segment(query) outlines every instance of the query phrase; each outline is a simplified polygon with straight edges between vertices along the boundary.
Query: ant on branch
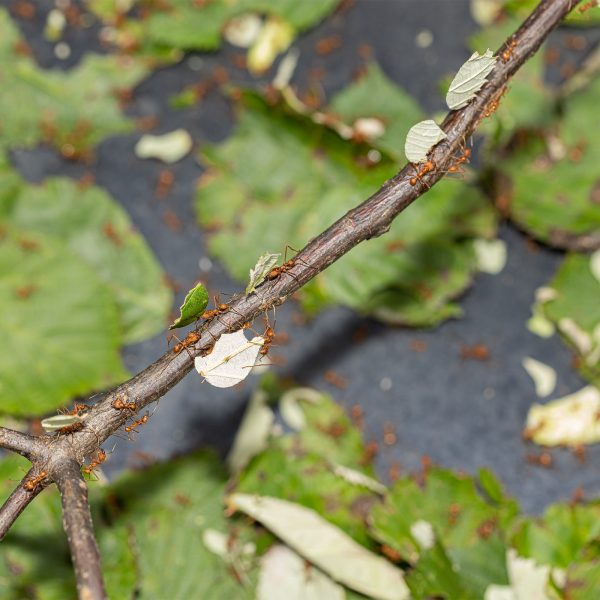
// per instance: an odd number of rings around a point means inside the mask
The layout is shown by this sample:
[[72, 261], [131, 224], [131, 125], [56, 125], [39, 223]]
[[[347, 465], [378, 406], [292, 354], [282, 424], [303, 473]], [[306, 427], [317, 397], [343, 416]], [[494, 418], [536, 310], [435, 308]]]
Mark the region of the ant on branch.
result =
[[416, 177], [411, 178], [409, 182], [411, 186], [416, 185], [418, 179], [420, 181], [430, 190], [430, 186], [423, 180], [423, 176], [428, 173], [432, 172], [436, 169], [436, 165], [432, 161], [428, 160], [424, 163], [424, 165], [419, 172], [418, 166], [420, 169], [420, 163], [417, 165], [411, 163], [416, 173]]
[[513, 40], [508, 46], [506, 50], [502, 53], [502, 59], [506, 62], [508, 61], [510, 57], [512, 52], [513, 52], [515, 47], [517, 46], [517, 42]]
[[[127, 441], [136, 441], [135, 438], [135, 433], [140, 433], [137, 428], [138, 427], [147, 424], [149, 417], [149, 411], [145, 415], [140, 418], [133, 420], [130, 425], [125, 426], [124, 430], [128, 437], [122, 437], [122, 439], [127, 439]], [[133, 436], [133, 440], [131, 440], [131, 436]]]
[[82, 468], [82, 472], [88, 475], [89, 480], [91, 480], [91, 476], [93, 473], [96, 477], [95, 481], [98, 481], [99, 479], [95, 473], [94, 474], [95, 469], [105, 462], [107, 456], [113, 452], [116, 446], [116, 442], [112, 451], [107, 454], [104, 449], [98, 449], [96, 455], [97, 453], [97, 460], [92, 460], [90, 465]]
[[[273, 343], [275, 339], [275, 335], [274, 330], [270, 328], [269, 323], [267, 317], [267, 326], [264, 334], [261, 336], [264, 340], [261, 348], [258, 353], [263, 357], [268, 357], [271, 364], [274, 365], [273, 361], [269, 356], [269, 347], [282, 347]], [[251, 368], [255, 366], [269, 366], [263, 364], [261, 360], [258, 364], [252, 365], [249, 367], [243, 367], [246, 368]], [[251, 328], [249, 324], [245, 324], [244, 329], [249, 327], [253, 331], [259, 335], [255, 330]], [[276, 324], [276, 319], [275, 318], [273, 328]]]
[[30, 492], [34, 493], [36, 491], [37, 487], [42, 485], [42, 481], [48, 477], [48, 473], [43, 469], [38, 476], [27, 480], [25, 484], [25, 489]]
[[[266, 275], [265, 280], [268, 281], [272, 281], [278, 278], [284, 273], [289, 275], [295, 279], [300, 284], [298, 277], [289, 271], [296, 266], [296, 261], [301, 261], [307, 266], [316, 270], [317, 268], [311, 265], [304, 260], [297, 257], [287, 260], [287, 252], [288, 248], [294, 252], [298, 253], [299, 251], [294, 249], [290, 246], [286, 245], [284, 260], [284, 263], [280, 266], [275, 267]], [[272, 285], [270, 289], [272, 289]]]
[[111, 407], [116, 410], [120, 410], [121, 412], [119, 416], [123, 415], [123, 411], [131, 410], [131, 413], [136, 414], [136, 402], [129, 402], [122, 400], [124, 399], [129, 400], [129, 395], [127, 390], [127, 395], [123, 394], [117, 395], [115, 399], [111, 403]]
[[[213, 300], [215, 304], [215, 309], [205, 311], [200, 318], [205, 321], [202, 325], [210, 323], [212, 319], [217, 318], [221, 315], [231, 310], [235, 312], [242, 317], [244, 316], [235, 309], [231, 307], [226, 303], [221, 303], [220, 300], [221, 292], [219, 292], [218, 298], [213, 296]], [[230, 320], [229, 328], [231, 328], [231, 322]]]

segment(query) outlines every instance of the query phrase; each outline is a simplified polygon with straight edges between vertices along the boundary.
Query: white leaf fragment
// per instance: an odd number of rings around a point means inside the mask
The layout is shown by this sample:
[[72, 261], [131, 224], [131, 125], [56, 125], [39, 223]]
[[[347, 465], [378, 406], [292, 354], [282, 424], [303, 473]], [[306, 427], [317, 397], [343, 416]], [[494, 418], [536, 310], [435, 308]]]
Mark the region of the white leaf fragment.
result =
[[491, 584], [486, 590], [483, 600], [548, 600], [547, 588], [551, 567], [547, 565], [536, 566], [536, 559], [520, 557], [515, 549], [508, 549], [506, 556], [507, 569], [510, 585], [506, 586]]
[[600, 441], [600, 420], [596, 417], [600, 411], [600, 391], [595, 386], [589, 385], [575, 393], [553, 401], [545, 405], [533, 404], [530, 409], [527, 417], [525, 430], [536, 444], [547, 446], [590, 444]]
[[596, 250], [590, 257], [590, 269], [593, 275], [600, 284], [600, 250]]
[[381, 483], [359, 471], [334, 463], [330, 463], [333, 473], [340, 477], [341, 477], [353, 485], [363, 487], [371, 490], [383, 496], [387, 491], [387, 487]]
[[343, 587], [336, 583], [321, 571], [312, 566], [307, 566], [303, 558], [287, 546], [280, 544], [274, 544], [263, 556], [260, 562], [261, 566], [256, 594], [257, 600], [345, 600], [346, 596]]
[[247, 465], [252, 458], [266, 448], [268, 444], [268, 438], [274, 418], [273, 412], [266, 404], [268, 396], [264, 390], [258, 389], [253, 393], [235, 438], [232, 448], [227, 457], [226, 462], [231, 472], [239, 472]]
[[461, 67], [450, 86], [446, 98], [448, 107], [452, 110], [458, 109], [466, 106], [469, 100], [474, 97], [476, 92], [485, 84], [487, 75], [491, 72], [498, 58], [493, 56], [493, 52], [488, 48], [484, 55], [480, 55], [476, 51]]
[[196, 357], [195, 366], [197, 370], [211, 385], [222, 388], [231, 387], [246, 378], [255, 362], [259, 351], [264, 342], [263, 337], [256, 337], [248, 341], [242, 329], [232, 334], [222, 334], [216, 343], [212, 353], [205, 357]]
[[425, 162], [427, 159], [427, 153], [429, 149], [447, 136], [433, 120], [427, 120], [419, 123], [411, 128], [406, 138], [405, 149], [405, 154], [409, 161], [413, 163]]
[[134, 151], [137, 157], [141, 159], [152, 158], [157, 158], [168, 164], [176, 163], [190, 152], [193, 143], [190, 134], [184, 129], [178, 129], [166, 134], [157, 136], [147, 134], [143, 135], [136, 145]]
[[592, 337], [578, 325], [575, 320], [569, 317], [565, 317], [558, 321], [558, 329], [570, 340], [580, 353], [583, 356], [587, 356], [592, 350]]
[[534, 381], [537, 396], [541, 398], [547, 397], [549, 395], [553, 392], [556, 386], [557, 375], [555, 370], [551, 367], [541, 362], [529, 357], [524, 357], [522, 360], [522, 365]]
[[383, 122], [379, 119], [372, 117], [368, 118], [363, 117], [356, 119], [353, 126], [354, 132], [365, 139], [370, 140], [383, 136], [386, 130]]
[[526, 328], [537, 336], [544, 338], [549, 338], [553, 336], [556, 329], [554, 324], [546, 317], [541, 304], [538, 301], [531, 305], [532, 316], [526, 323]]
[[247, 13], [242, 15], [235, 17], [228, 22], [223, 31], [223, 36], [228, 43], [241, 48], [249, 48], [257, 38], [263, 25], [263, 20], [257, 13]]
[[276, 75], [272, 83], [274, 88], [278, 90], [282, 90], [288, 86], [290, 82], [297, 65], [298, 59], [300, 55], [300, 50], [296, 48], [291, 48], [286, 55], [281, 61], [278, 67]]
[[490, 240], [479, 238], [474, 241], [474, 246], [477, 262], [478, 269], [483, 272], [491, 274], [498, 274], [505, 268], [507, 257], [507, 249], [506, 242], [500, 239]]
[[287, 501], [267, 496], [261, 497], [248, 494], [234, 494], [229, 497], [229, 504], [247, 514], [260, 522], [307, 560], [337, 581], [348, 587], [377, 600], [407, 600], [410, 596], [410, 592], [404, 580], [403, 572], [383, 558], [372, 553], [356, 542], [340, 529], [321, 517], [316, 511]]
[[42, 426], [46, 432], [54, 432], [64, 427], [68, 427], [84, 420], [90, 415], [86, 408], [85, 410], [80, 410], [76, 415], [62, 414], [47, 418], [41, 421]]
[[229, 536], [221, 532], [211, 528], [206, 528], [202, 534], [203, 545], [212, 553], [226, 560], [228, 556], [228, 542]]
[[422, 519], [419, 519], [411, 525], [410, 530], [411, 535], [417, 542], [421, 550], [428, 550], [434, 547], [435, 543], [435, 533], [431, 523]]
[[542, 304], [556, 299], [559, 297], [558, 291], [553, 288], [547, 286], [543, 286], [535, 289], [535, 297], [536, 301]]
[[287, 50], [291, 44], [296, 34], [293, 26], [286, 21], [276, 16], [269, 17], [259, 32], [247, 55], [247, 65], [250, 72], [255, 74], [259, 74], [264, 72], [270, 68], [277, 55]]
[[268, 274], [277, 264], [278, 258], [281, 254], [270, 254], [266, 252], [260, 256], [254, 268], [255, 269], [250, 269], [250, 280], [245, 292], [247, 295], [255, 291], [255, 288], [260, 285]]

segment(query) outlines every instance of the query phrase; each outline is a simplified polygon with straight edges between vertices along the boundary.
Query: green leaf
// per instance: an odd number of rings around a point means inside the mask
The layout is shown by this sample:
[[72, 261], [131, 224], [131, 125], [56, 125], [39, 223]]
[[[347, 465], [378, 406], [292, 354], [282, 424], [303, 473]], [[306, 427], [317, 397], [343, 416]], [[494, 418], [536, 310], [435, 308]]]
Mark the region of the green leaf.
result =
[[182, 315], [168, 328], [171, 330], [177, 328], [184, 327], [202, 316], [208, 304], [208, 293], [202, 283], [198, 283], [195, 288], [189, 291], [180, 310]]
[[[576, 337], [573, 328], [566, 329], [559, 326], [563, 337], [567, 340], [579, 357], [578, 368], [585, 377], [591, 380], [597, 380], [600, 375], [600, 357], [599, 353], [600, 341], [597, 330], [600, 323], [600, 281], [592, 274], [589, 256], [576, 254], [568, 254], [564, 260], [550, 286], [556, 290], [558, 297], [543, 304], [544, 314], [552, 321], [556, 323], [564, 323], [563, 319], [571, 319], [581, 333]], [[589, 348], [585, 348], [578, 340], [581, 335], [588, 336]]]
[[357, 81], [352, 83], [343, 90], [334, 95], [329, 106], [330, 110], [348, 124], [352, 124], [359, 118], [378, 118], [385, 124], [385, 132], [380, 138], [370, 141], [371, 145], [387, 153], [400, 163], [405, 164], [403, 148], [407, 133], [411, 126], [422, 118], [423, 114], [418, 102], [388, 78], [376, 62], [372, 62], [364, 75]]
[[281, 254], [270, 254], [266, 252], [260, 256], [254, 268], [250, 270], [250, 279], [245, 291], [246, 295], [250, 294], [258, 286], [262, 283], [270, 272], [277, 264], [278, 258]]
[[[7, 216], [9, 223], [32, 232], [55, 236], [67, 245], [71, 251], [93, 268], [100, 280], [108, 285], [115, 298], [119, 312], [124, 343], [132, 344], [152, 336], [162, 329], [172, 303], [172, 292], [165, 281], [163, 271], [144, 238], [135, 230], [127, 213], [103, 190], [93, 185], [81, 191], [75, 183], [65, 178], [49, 178], [40, 186], [24, 186], [13, 203], [13, 208]], [[4, 184], [0, 178], [0, 195]]]
[[[124, 474], [113, 487], [114, 497], [112, 507], [118, 503], [123, 508], [117, 519], [118, 525], [132, 528], [138, 555], [141, 587], [139, 597], [145, 600], [161, 600], [165, 598], [209, 598], [216, 600], [249, 600], [254, 597], [252, 591], [239, 582], [223, 560], [205, 548], [202, 536], [206, 528], [227, 531], [233, 541], [235, 534], [224, 518], [221, 499], [227, 480], [227, 473], [212, 452], [198, 452], [188, 458], [154, 466], [142, 472]], [[252, 571], [249, 575], [254, 580]]]
[[600, 560], [596, 560], [584, 563], [574, 564], [568, 571], [568, 577], [567, 584], [570, 596], [572, 600], [595, 600], [599, 597], [600, 591]]
[[19, 38], [18, 29], [4, 8], [0, 8], [0, 61], [3, 66], [0, 93], [0, 112], [2, 116], [2, 129], [0, 133], [0, 147], [33, 147], [43, 141], [48, 141], [61, 150], [65, 144], [70, 144], [71, 148], [62, 150], [65, 156], [87, 158], [91, 147], [108, 135], [129, 131], [134, 126], [121, 113], [114, 90], [118, 88], [128, 89], [136, 84], [147, 74], [147, 70], [135, 59], [129, 57], [125, 59], [112, 55], [87, 54], [79, 65], [68, 72], [60, 71], [48, 71], [38, 68], [33, 59], [15, 52], [15, 45]]
[[0, 246], [0, 345], [7, 350], [0, 359], [0, 404], [2, 411], [16, 415], [44, 414], [75, 396], [126, 379], [128, 375], [121, 365], [119, 354], [120, 342], [118, 316], [111, 292], [85, 263], [54, 237], [48, 237], [36, 232], [21, 231], [11, 228], [6, 231]]
[[[198, 194], [197, 213], [202, 224], [220, 227], [209, 239], [209, 249], [224, 262], [234, 276], [244, 279], [250, 265], [239, 257], [254, 256], [290, 245], [299, 248], [373, 193], [379, 182], [392, 174], [394, 168], [385, 157], [378, 168], [368, 170], [358, 167], [352, 158], [358, 147], [340, 139], [336, 134], [305, 119], [285, 116], [250, 95], [246, 102], [251, 108], [242, 112], [235, 135], [222, 144], [204, 148], [204, 160], [212, 169], [201, 184]], [[494, 235], [496, 216], [479, 191], [452, 181], [436, 186], [392, 224], [389, 234], [359, 245], [301, 290], [300, 298], [310, 313], [337, 302], [390, 322], [414, 325], [432, 325], [450, 316], [458, 316], [461, 310], [448, 302], [467, 287], [477, 266], [470, 236], [490, 237]]]

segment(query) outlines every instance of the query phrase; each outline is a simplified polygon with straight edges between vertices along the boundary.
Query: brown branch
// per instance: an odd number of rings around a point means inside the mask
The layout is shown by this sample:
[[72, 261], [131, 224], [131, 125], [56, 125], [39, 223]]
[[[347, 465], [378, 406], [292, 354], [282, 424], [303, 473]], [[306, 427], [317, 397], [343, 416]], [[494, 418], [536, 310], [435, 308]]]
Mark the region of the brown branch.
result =
[[0, 428], [0, 448], [4, 448], [16, 452], [29, 459], [34, 453], [40, 449], [40, 440], [39, 438], [6, 428]]
[[66, 533], [74, 567], [77, 582], [78, 598], [88, 600], [108, 600], [102, 574], [100, 553], [95, 538], [88, 499], [87, 486], [82, 475], [80, 465], [74, 460], [70, 460], [63, 463], [54, 478], [61, 494], [63, 513], [63, 525]]
[[25, 488], [26, 481], [32, 478], [36, 474], [36, 469], [32, 468], [23, 479], [5, 502], [0, 509], [0, 541], [4, 538], [12, 525], [18, 517], [35, 497], [42, 491], [43, 487], [39, 486], [35, 489], [30, 491]]

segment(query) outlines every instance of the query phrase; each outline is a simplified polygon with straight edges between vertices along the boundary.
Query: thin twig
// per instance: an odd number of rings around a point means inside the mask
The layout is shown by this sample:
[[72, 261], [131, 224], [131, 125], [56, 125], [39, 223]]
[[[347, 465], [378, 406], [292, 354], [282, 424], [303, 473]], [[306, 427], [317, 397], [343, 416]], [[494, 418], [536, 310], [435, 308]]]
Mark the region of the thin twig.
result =
[[36, 450], [39, 450], [40, 442], [39, 438], [6, 428], [0, 428], [0, 448], [2, 448], [13, 451], [29, 459]]
[[101, 566], [101, 558], [95, 538], [88, 499], [87, 486], [82, 475], [80, 465], [74, 460], [70, 460], [61, 466], [54, 478], [61, 494], [63, 513], [63, 524], [67, 537], [75, 572], [79, 599], [91, 600], [108, 600], [104, 584]]
[[25, 487], [25, 482], [36, 474], [36, 469], [32, 468], [27, 474], [5, 502], [0, 509], [0, 541], [5, 537], [13, 523], [35, 497], [42, 491], [43, 487], [39, 486], [34, 490], [27, 490]]

